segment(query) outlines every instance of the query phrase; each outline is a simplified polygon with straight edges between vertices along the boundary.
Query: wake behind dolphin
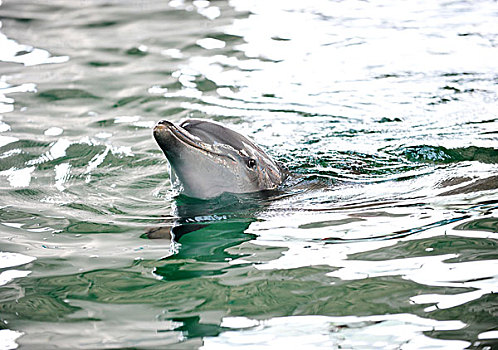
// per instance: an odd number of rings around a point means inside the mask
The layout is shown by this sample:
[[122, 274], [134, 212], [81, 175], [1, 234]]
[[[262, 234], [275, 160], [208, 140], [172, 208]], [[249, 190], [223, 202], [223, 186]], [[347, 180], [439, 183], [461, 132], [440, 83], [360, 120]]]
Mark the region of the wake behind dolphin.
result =
[[225, 193], [248, 193], [275, 189], [285, 180], [287, 173], [285, 169], [272, 159], [259, 147], [242, 135], [217, 123], [205, 120], [189, 119], [178, 125], [165, 120], [159, 121], [154, 128], [153, 134], [156, 141], [164, 153], [170, 164], [172, 185], [181, 193], [191, 197], [206, 199], [215, 197]]

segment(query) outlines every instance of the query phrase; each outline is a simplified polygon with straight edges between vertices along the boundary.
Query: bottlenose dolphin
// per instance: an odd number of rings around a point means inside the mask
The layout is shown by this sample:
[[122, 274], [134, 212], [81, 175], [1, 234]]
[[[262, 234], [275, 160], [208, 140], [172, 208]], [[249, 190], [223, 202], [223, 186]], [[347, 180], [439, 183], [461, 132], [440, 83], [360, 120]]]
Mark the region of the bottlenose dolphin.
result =
[[275, 189], [283, 182], [287, 175], [287, 171], [270, 157], [259, 147], [244, 136], [218, 123], [199, 119], [187, 119], [178, 126], [166, 120], [159, 121], [154, 128], [153, 134], [156, 141], [164, 153], [170, 164], [172, 185], [181, 193], [191, 197], [205, 199], [216, 197], [226, 192], [231, 193], [248, 193]]

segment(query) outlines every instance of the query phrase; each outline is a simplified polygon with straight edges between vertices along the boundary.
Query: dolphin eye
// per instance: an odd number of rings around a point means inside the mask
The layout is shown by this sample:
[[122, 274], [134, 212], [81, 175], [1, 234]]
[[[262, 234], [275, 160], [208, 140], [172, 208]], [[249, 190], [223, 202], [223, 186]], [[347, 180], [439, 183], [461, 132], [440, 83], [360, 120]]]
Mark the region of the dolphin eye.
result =
[[256, 166], [256, 160], [252, 158], [249, 158], [247, 161], [247, 166], [252, 169], [254, 169]]

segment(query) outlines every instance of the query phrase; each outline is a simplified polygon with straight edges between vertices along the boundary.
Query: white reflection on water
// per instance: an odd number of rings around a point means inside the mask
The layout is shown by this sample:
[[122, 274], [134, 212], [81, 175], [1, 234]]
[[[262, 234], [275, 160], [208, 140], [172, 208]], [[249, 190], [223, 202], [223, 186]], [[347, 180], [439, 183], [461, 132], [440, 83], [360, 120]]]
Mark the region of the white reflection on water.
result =
[[[0, 286], [6, 285], [15, 279], [25, 277], [29, 275], [32, 271], [26, 270], [7, 269], [15, 266], [25, 265], [35, 260], [37, 258], [18, 253], [0, 252], [0, 269], [6, 269], [0, 273]], [[0, 329], [0, 350], [16, 349], [18, 345], [15, 340], [25, 333], [6, 329]], [[23, 293], [20, 290], [19, 293]]]
[[[27, 45], [20, 44], [0, 32], [0, 61], [5, 62], [19, 63], [25, 66], [33, 66], [43, 64], [62, 63], [69, 61], [69, 56], [53, 56], [46, 50]], [[27, 163], [28, 167], [19, 169], [13, 168], [6, 170], [0, 172], [0, 176], [5, 176], [11, 187], [17, 188], [22, 187], [28, 187], [31, 182], [32, 174], [35, 170], [34, 165], [61, 157], [65, 155], [65, 151], [70, 144], [68, 140], [64, 139], [59, 139], [51, 148], [49, 152], [38, 159]], [[36, 85], [32, 83], [26, 83], [15, 86], [9, 84], [3, 75], [0, 79], [0, 113], [6, 113], [14, 111], [14, 99], [6, 97], [6, 94], [24, 92], [29, 92], [33, 93], [37, 91]], [[16, 137], [0, 135], [0, 147], [18, 141]], [[52, 126], [45, 131], [45, 136], [57, 136], [61, 134], [63, 130]], [[0, 132], [10, 131], [10, 126], [4, 122], [0, 122]], [[2, 155], [7, 157], [12, 155], [12, 151], [7, 152], [9, 153]]]
[[0, 332], [0, 350], [9, 350], [18, 348], [18, 344], [14, 341], [25, 333], [22, 332], [14, 331], [7, 329], [1, 329]]
[[[324, 244], [319, 241], [313, 241], [312, 237], [307, 237], [308, 242], [304, 242], [303, 230], [291, 227], [294, 223], [297, 227], [307, 217], [309, 223], [311, 213], [291, 216], [290, 223], [267, 231], [261, 228], [265, 226], [265, 222], [254, 223], [251, 227], [251, 231], [261, 236], [254, 242], [264, 245], [286, 246], [288, 250], [282, 253], [280, 258], [261, 264], [255, 265], [256, 269], [267, 270], [291, 269], [306, 266], [318, 266], [329, 265], [333, 271], [326, 275], [343, 281], [392, 276], [397, 276], [421, 285], [441, 287], [465, 288], [469, 291], [447, 295], [435, 294], [422, 294], [409, 298], [412, 303], [429, 305], [423, 310], [427, 312], [456, 307], [480, 298], [484, 295], [498, 293], [498, 260], [456, 261], [461, 255], [457, 253], [447, 254], [438, 254], [438, 248], [425, 249], [421, 256], [402, 258], [390, 258], [386, 255], [383, 260], [366, 260], [350, 259], [350, 256], [358, 253], [373, 252], [393, 246], [403, 241], [420, 240], [425, 238], [449, 235], [488, 238], [496, 237], [495, 233], [479, 231], [461, 231], [451, 229], [460, 222], [440, 226], [431, 226], [428, 230], [420, 232], [416, 235], [394, 240], [368, 240], [349, 243], [333, 244]], [[347, 219], [342, 226], [339, 220], [330, 220], [326, 229], [340, 237], [340, 231], [344, 231], [344, 239], [350, 232], [354, 237], [353, 227], [358, 226], [367, 232], [369, 227], [379, 232], [393, 230], [399, 220], [406, 224], [407, 216], [397, 218], [385, 212], [379, 212], [386, 222], [374, 221], [368, 225], [354, 221], [351, 227], [347, 227]], [[438, 212], [431, 212], [431, 220], [435, 220]], [[243, 258], [231, 262], [235, 264], [244, 262]], [[274, 234], [273, 229], [280, 231], [280, 237]], [[320, 229], [314, 229], [312, 234], [319, 234]], [[368, 217], [367, 224], [373, 219]], [[301, 234], [300, 238], [292, 234]]]
[[189, 1], [187, 3], [183, 0], [172, 0], [167, 4], [171, 7], [179, 9], [183, 9], [190, 12], [195, 10], [199, 14], [211, 20], [213, 20], [217, 18], [221, 15], [221, 11], [219, 7], [215, 6], [210, 6], [212, 2], [205, 0], [193, 0], [191, 5]]
[[0, 286], [2, 286], [14, 280], [14, 279], [28, 276], [31, 272], [31, 271], [10, 270], [7, 270], [0, 273]]
[[226, 45], [224, 41], [212, 38], [203, 38], [205, 39], [201, 39], [197, 40], [196, 44], [208, 50], [215, 49], [223, 48]]
[[[69, 147], [76, 144], [86, 144], [90, 146], [105, 146], [104, 150], [92, 157], [83, 173], [87, 175], [86, 179], [87, 183], [91, 179], [90, 174], [102, 164], [110, 151], [113, 155], [126, 156], [133, 156], [132, 148], [125, 146], [113, 146], [107, 142], [103, 142], [100, 140], [87, 137], [84, 137], [78, 141], [72, 141], [66, 138], [59, 138], [52, 143], [49, 150], [37, 158], [30, 160], [25, 163], [30, 167], [21, 169], [14, 168], [0, 172], [0, 176], [7, 176], [7, 179], [12, 187], [28, 187], [31, 181], [31, 175], [35, 169], [34, 165], [36, 165], [52, 161], [66, 156]], [[54, 166], [55, 176], [55, 186], [60, 192], [65, 189], [64, 183], [68, 181], [70, 176], [70, 163], [59, 164]], [[98, 139], [105, 139], [110, 136], [106, 134], [98, 134]], [[129, 117], [121, 117], [126, 119], [115, 122], [130, 122]], [[131, 121], [139, 120], [139, 117], [133, 117]]]
[[[0, 32], [0, 61], [7, 62], [20, 63], [26, 66], [31, 66], [43, 64], [58, 63], [68, 62], [70, 56], [52, 56], [48, 51], [31, 46], [17, 43], [16, 41], [8, 38], [7, 36]], [[0, 29], [1, 27], [1, 21], [0, 23]]]
[[[493, 147], [494, 141], [480, 133], [471, 144], [465, 135], [459, 141], [459, 134], [468, 135], [473, 127], [466, 125], [473, 115], [494, 117], [495, 105], [486, 102], [487, 93], [492, 101], [496, 94], [496, 86], [493, 82], [496, 69], [495, 19], [493, 1], [441, 3], [428, 1], [414, 1], [407, 4], [389, 1], [370, 3], [362, 1], [334, 2], [318, 0], [304, 3], [297, 1], [273, 1], [269, 4], [265, 2], [233, 0], [229, 3], [238, 11], [251, 13], [248, 17], [237, 18], [228, 26], [222, 28], [224, 33], [241, 37], [243, 42], [233, 47], [244, 54], [243, 59], [220, 54], [192, 56], [176, 73], [185, 91], [164, 95], [168, 97], [179, 96], [201, 98], [203, 103], [184, 101], [182, 107], [212, 115], [235, 116], [240, 115], [252, 123], [253, 129], [277, 129], [255, 127], [255, 123], [277, 122], [280, 111], [329, 116], [344, 116], [362, 119], [365, 129], [374, 132], [357, 136], [355, 144], [337, 145], [342, 149], [367, 152], [386, 139], [392, 138], [396, 147], [401, 142], [431, 142], [448, 147], [469, 146]], [[299, 124], [296, 114], [287, 114], [285, 118], [294, 117], [297, 130], [285, 130], [279, 127], [283, 140], [291, 138], [300, 143], [321, 127], [314, 119], [310, 126]], [[445, 86], [449, 89], [475, 92], [458, 95], [459, 104], [434, 104], [435, 95], [440, 97]], [[195, 77], [205, 77], [218, 85], [232, 87], [216, 89], [217, 94], [204, 94], [195, 88]], [[408, 124], [379, 124], [374, 122], [385, 115], [401, 117]], [[324, 124], [320, 132], [320, 149], [338, 148], [327, 143], [331, 139], [324, 130], [332, 126]], [[348, 121], [343, 120], [333, 127], [343, 129], [348, 130]], [[470, 77], [463, 83], [452, 75], [466, 74]], [[453, 135], [449, 138], [440, 132], [442, 127]], [[258, 143], [269, 139], [274, 143], [274, 138], [257, 137]], [[224, 41], [217, 46], [204, 48], [209, 49], [224, 46]], [[221, 40], [208, 38], [215, 43]], [[333, 137], [333, 141], [344, 142]]]
[[[168, 320], [158, 320], [156, 315], [160, 315], [162, 310], [160, 306], [150, 305], [143, 303], [131, 304], [96, 303], [83, 300], [71, 299], [65, 299], [64, 302], [79, 309], [68, 318], [73, 322], [67, 322], [62, 328], [59, 322], [32, 322], [26, 326], [26, 333], [34, 337], [25, 339], [23, 345], [27, 348], [36, 348], [40, 344], [53, 344], [53, 338], [64, 339], [62, 347], [77, 349], [117, 349], [133, 347], [143, 349], [159, 349], [170, 348], [169, 345], [177, 343], [182, 336], [180, 332], [173, 330], [181, 325], [181, 323]], [[29, 342], [36, 338], [35, 345]]]
[[[114, 119], [114, 123], [121, 124], [130, 124], [137, 127], [150, 129], [155, 125], [155, 121], [150, 121], [142, 120], [141, 121], [142, 117], [137, 115], [135, 116], [118, 116]], [[156, 92], [151, 92], [152, 87], [149, 91], [151, 93], [158, 93]]]
[[429, 294], [418, 295], [409, 299], [416, 304], [435, 304], [424, 309], [428, 312], [440, 309], [448, 309], [477, 299], [486, 294], [498, 293], [498, 260], [486, 260], [484, 261], [474, 261], [468, 262], [424, 265], [417, 271], [410, 276], [405, 277], [419, 283], [429, 285], [435, 285], [453, 287], [463, 287], [476, 289], [470, 292], [451, 295]]
[[6, 136], [0, 135], [0, 147], [2, 147], [10, 143], [12, 143], [18, 141], [18, 138], [10, 136]]
[[481, 339], [498, 339], [498, 331], [486, 331], [488, 332], [484, 332], [480, 334], [479, 334], [478, 338]]
[[2, 116], [0, 116], [0, 132], [3, 132], [11, 130], [10, 125], [9, 125], [5, 123], [1, 120], [2, 118]]
[[[323, 76], [309, 76], [318, 81], [337, 75], [353, 78], [378, 73], [388, 67], [393, 71], [403, 72], [447, 70], [461, 72], [462, 68], [479, 71], [486, 67], [492, 73], [496, 66], [494, 43], [492, 39], [496, 29], [493, 16], [494, 2], [468, 2], [448, 3], [429, 1], [394, 2], [390, 1], [379, 1], [371, 3], [361, 1], [335, 2], [320, 0], [307, 2], [295, 1], [274, 1], [270, 3], [257, 1], [233, 0], [229, 3], [239, 11], [249, 11], [253, 14], [247, 18], [237, 20], [227, 29], [233, 34], [242, 34], [247, 43], [242, 46], [243, 51], [252, 53], [254, 57], [265, 57], [275, 60], [310, 62], [317, 59], [318, 67], [331, 67]], [[292, 69], [291, 74], [304, 74], [302, 64], [298, 71]], [[469, 33], [480, 33], [484, 35], [458, 36]], [[467, 16], [470, 10], [474, 16]], [[343, 71], [344, 66], [352, 68]], [[301, 50], [293, 50], [297, 45]], [[451, 60], [445, 55], [451, 54]], [[274, 24], [278, 17], [278, 25]]]
[[336, 277], [342, 280], [363, 279], [384, 276], [400, 276], [405, 279], [421, 284], [429, 286], [462, 287], [476, 290], [468, 292], [450, 295], [430, 294], [417, 295], [409, 299], [416, 304], [435, 304], [423, 310], [427, 312], [455, 307], [477, 299], [484, 295], [498, 292], [498, 260], [477, 261], [454, 263], [447, 263], [446, 260], [458, 257], [458, 254], [446, 254], [446, 255], [377, 261], [366, 261], [344, 260], [336, 265], [341, 269], [327, 274], [331, 277]]
[[[0, 76], [0, 113], [6, 113], [14, 111], [14, 99], [7, 97], [6, 95], [11, 93], [26, 92], [36, 92], [36, 85], [31, 83], [25, 83], [17, 86], [13, 86], [7, 82], [7, 78], [4, 76]], [[0, 130], [0, 132], [10, 130], [10, 128], [7, 130]], [[1, 45], [0, 48], [1, 51]]]
[[[105, 150], [101, 153], [96, 155], [90, 160], [86, 169], [83, 173], [88, 174], [90, 173], [103, 163], [108, 154], [111, 149], [111, 147], [110, 146], [106, 146]], [[88, 180], [91, 178], [87, 178]]]
[[61, 192], [65, 190], [65, 188], [64, 183], [67, 182], [70, 176], [70, 169], [71, 167], [69, 163], [61, 163], [63, 164], [58, 164], [54, 167], [55, 173], [55, 187]]
[[22, 187], [28, 187], [31, 181], [32, 175], [36, 167], [32, 166], [31, 167], [19, 169], [13, 168], [4, 171], [0, 171], [0, 176], [6, 176], [10, 186], [15, 188]]
[[409, 314], [395, 314], [363, 317], [349, 316], [345, 317], [305, 316], [281, 317], [260, 321], [242, 317], [224, 317], [221, 326], [236, 329], [232, 331], [227, 331], [214, 338], [205, 338], [203, 349], [231, 349], [235, 348], [260, 349], [274, 349], [279, 348], [300, 349], [320, 349], [327, 348], [366, 349], [417, 349], [425, 348], [438, 349], [462, 349], [471, 344], [464, 341], [457, 341], [439, 340], [425, 336], [422, 332], [437, 330], [455, 330], [463, 328], [465, 324], [460, 321], [440, 321], [423, 318]]
[[18, 253], [2, 252], [0, 252], [0, 268], [5, 269], [3, 268], [8, 268], [10, 267], [23, 265], [31, 262], [35, 260], [36, 260], [36, 258], [22, 254]]
[[58, 127], [51, 127], [44, 131], [44, 134], [47, 136], [58, 136], [62, 134], [63, 133], [63, 129]]

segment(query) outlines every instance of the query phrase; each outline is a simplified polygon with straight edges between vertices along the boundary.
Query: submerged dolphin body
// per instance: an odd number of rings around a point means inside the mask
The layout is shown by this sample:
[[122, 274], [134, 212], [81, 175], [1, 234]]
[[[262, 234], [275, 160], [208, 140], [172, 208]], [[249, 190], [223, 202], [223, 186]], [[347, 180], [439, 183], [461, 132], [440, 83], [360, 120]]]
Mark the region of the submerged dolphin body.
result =
[[154, 129], [154, 138], [164, 153], [171, 166], [171, 183], [178, 188], [180, 192], [190, 197], [205, 199], [218, 196], [225, 192], [234, 193], [248, 193], [276, 189], [287, 176], [287, 172], [278, 163], [273, 160], [259, 147], [242, 135], [219, 124], [205, 120], [189, 119], [178, 125], [165, 120], [158, 122]]

